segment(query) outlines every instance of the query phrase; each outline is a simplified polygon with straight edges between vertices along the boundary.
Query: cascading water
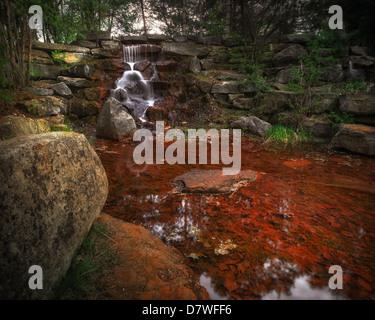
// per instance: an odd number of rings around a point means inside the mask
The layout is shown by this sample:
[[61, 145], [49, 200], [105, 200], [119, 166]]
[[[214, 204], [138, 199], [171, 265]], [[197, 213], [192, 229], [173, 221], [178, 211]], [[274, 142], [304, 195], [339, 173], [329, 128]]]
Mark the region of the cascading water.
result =
[[112, 91], [112, 95], [124, 105], [133, 116], [137, 120], [145, 121], [145, 114], [148, 107], [153, 106], [155, 102], [155, 97], [151, 80], [157, 78], [157, 75], [154, 63], [151, 63], [150, 68], [152, 76], [151, 79], [145, 79], [141, 72], [135, 69], [136, 64], [145, 60], [150, 45], [132, 45], [130, 46], [123, 46], [123, 53], [124, 61], [129, 65], [131, 69], [124, 72], [121, 78], [116, 81], [116, 88]]

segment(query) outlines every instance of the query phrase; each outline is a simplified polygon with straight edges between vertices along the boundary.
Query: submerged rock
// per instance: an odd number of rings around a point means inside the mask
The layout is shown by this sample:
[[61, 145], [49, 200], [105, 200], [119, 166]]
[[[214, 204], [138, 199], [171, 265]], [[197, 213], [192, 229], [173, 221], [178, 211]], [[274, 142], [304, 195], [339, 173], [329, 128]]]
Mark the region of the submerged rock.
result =
[[[1, 280], [0, 299], [51, 299], [53, 288], [69, 268], [73, 255], [104, 206], [108, 192], [108, 183], [105, 171], [99, 158], [90, 145], [84, 135], [64, 132], [54, 132], [42, 134], [18, 137], [0, 142], [0, 210], [2, 218], [0, 222], [0, 276]], [[32, 265], [41, 266], [43, 273], [43, 290], [30, 290], [28, 283], [31, 276], [28, 271]]]
[[247, 170], [240, 171], [240, 173], [235, 175], [223, 175], [221, 170], [195, 170], [181, 175], [174, 179], [171, 183], [176, 186], [176, 191], [182, 193], [231, 193], [235, 191], [240, 187], [245, 185], [253, 181], [257, 178], [257, 174], [255, 171]]
[[98, 137], [105, 138], [113, 140], [120, 140], [125, 137], [131, 135], [136, 129], [136, 125], [134, 120], [132, 116], [125, 111], [123, 105], [119, 101], [112, 97], [110, 97], [105, 103], [102, 107], [98, 120], [96, 130], [96, 134]]
[[335, 148], [342, 149], [362, 154], [375, 156], [375, 127], [365, 125], [351, 124], [341, 124], [338, 133], [332, 138], [332, 143]]

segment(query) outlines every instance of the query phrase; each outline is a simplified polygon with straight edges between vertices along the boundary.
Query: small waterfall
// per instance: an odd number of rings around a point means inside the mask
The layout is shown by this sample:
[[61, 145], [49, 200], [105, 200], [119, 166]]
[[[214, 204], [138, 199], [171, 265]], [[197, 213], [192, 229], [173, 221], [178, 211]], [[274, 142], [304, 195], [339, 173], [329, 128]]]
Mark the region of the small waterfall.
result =
[[360, 71], [356, 69], [353, 68], [353, 62], [350, 60], [349, 59], [348, 66], [347, 75], [347, 79], [352, 80], [359, 78], [361, 75]]
[[[135, 70], [135, 66], [139, 62], [146, 60], [149, 45], [131, 45], [129, 46], [123, 46], [123, 55], [124, 61], [130, 66], [131, 70], [125, 71], [122, 76], [116, 82], [116, 88], [112, 91], [112, 95], [126, 107], [136, 120], [145, 121], [145, 115], [147, 108], [154, 105], [155, 97], [150, 79], [145, 79], [140, 71]], [[157, 76], [155, 66], [153, 63], [150, 67], [153, 74], [151, 78], [153, 79]]]

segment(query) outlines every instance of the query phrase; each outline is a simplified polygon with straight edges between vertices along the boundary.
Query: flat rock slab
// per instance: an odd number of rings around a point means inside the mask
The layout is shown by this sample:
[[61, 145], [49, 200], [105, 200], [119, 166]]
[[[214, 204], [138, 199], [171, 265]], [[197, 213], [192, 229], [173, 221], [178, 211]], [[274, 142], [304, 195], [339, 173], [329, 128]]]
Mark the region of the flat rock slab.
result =
[[176, 191], [182, 193], [231, 193], [235, 191], [240, 187], [244, 186], [249, 183], [256, 180], [257, 174], [255, 171], [245, 170], [236, 175], [223, 175], [221, 170], [195, 170], [179, 176], [172, 181], [172, 184], [176, 185]]
[[207, 292], [200, 285], [192, 270], [185, 265], [183, 256], [174, 247], [166, 245], [149, 231], [143, 227], [131, 224], [102, 213], [99, 219], [107, 224], [114, 233], [112, 239], [118, 251], [119, 262], [104, 279], [109, 285], [106, 289], [105, 297], [102, 299], [119, 300], [203, 300], [208, 298]]

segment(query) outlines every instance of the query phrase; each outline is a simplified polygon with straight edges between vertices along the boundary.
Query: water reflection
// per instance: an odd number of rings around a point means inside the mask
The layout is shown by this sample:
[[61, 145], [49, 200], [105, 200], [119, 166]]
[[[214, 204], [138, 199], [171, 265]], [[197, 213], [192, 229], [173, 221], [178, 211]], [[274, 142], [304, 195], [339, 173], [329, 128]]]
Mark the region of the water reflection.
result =
[[[132, 145], [99, 140], [97, 151], [105, 167], [109, 181], [109, 193], [105, 212], [127, 221], [142, 225], [164, 241], [175, 246], [185, 255], [187, 264], [194, 270], [213, 299], [375, 299], [375, 213], [374, 208], [375, 172], [368, 169], [375, 167], [375, 159], [346, 157], [344, 161], [331, 160], [324, 154], [316, 154], [307, 161], [288, 161], [296, 157], [280, 152], [267, 152], [258, 148], [257, 154], [247, 149], [251, 142], [243, 141], [246, 146], [243, 151], [243, 168], [268, 173], [260, 175], [256, 181], [231, 195], [184, 195], [171, 193], [170, 181], [177, 176], [195, 168], [185, 165], [166, 166], [150, 165], [141, 172], [130, 166]], [[344, 271], [344, 288], [338, 295], [327, 288], [330, 275], [327, 268], [332, 265], [340, 265]], [[216, 169], [213, 165], [196, 169]]]
[[333, 294], [333, 291], [327, 287], [313, 288], [309, 282], [310, 276], [306, 275], [299, 277], [295, 279], [289, 293], [280, 292], [274, 290], [265, 294], [260, 298], [263, 300], [340, 300], [344, 299], [342, 295], [337, 294]]

